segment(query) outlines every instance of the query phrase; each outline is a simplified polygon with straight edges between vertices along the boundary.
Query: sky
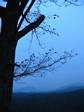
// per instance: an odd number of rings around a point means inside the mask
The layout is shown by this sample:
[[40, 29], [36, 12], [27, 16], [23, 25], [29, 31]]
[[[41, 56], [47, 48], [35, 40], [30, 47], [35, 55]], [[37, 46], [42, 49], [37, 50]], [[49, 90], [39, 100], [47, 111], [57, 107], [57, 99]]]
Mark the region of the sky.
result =
[[[36, 38], [33, 38], [32, 42], [30, 45], [31, 36], [31, 32], [23, 38], [22, 39], [18, 41], [18, 43], [16, 51], [16, 55], [15, 62], [20, 61], [26, 58], [30, 54], [34, 52], [37, 56], [40, 53], [45, 53], [48, 49], [53, 48], [60, 54], [58, 55], [62, 55], [64, 51], [68, 51], [69, 52], [72, 50], [77, 53], [78, 53], [78, 55], [74, 57], [65, 64], [61, 66], [57, 66], [56, 71], [48, 72], [45, 73], [42, 77], [36, 76], [37, 77], [29, 76], [27, 77], [17, 81], [14, 81], [13, 92], [29, 92], [36, 91], [34, 92], [50, 91], [57, 90], [61, 89], [65, 87], [78, 86], [84, 86], [84, 63], [84, 51], [83, 53], [84, 48], [83, 43], [84, 45], [84, 30], [83, 32], [84, 26], [83, 22], [84, 20], [84, 5], [79, 6], [75, 6], [71, 5], [67, 7], [61, 6], [63, 7], [58, 7], [53, 4], [50, 3], [49, 2], [47, 7], [43, 6], [41, 6], [41, 12], [46, 15], [51, 15], [56, 14], [60, 16], [54, 20], [51, 18], [49, 21], [48, 17], [45, 21], [53, 27], [55, 27], [60, 36], [58, 37], [55, 35], [51, 35], [47, 33], [44, 35], [40, 34], [40, 38], [41, 42], [43, 48], [40, 47]], [[82, 5], [83, 4], [83, 0], [81, 0]]]

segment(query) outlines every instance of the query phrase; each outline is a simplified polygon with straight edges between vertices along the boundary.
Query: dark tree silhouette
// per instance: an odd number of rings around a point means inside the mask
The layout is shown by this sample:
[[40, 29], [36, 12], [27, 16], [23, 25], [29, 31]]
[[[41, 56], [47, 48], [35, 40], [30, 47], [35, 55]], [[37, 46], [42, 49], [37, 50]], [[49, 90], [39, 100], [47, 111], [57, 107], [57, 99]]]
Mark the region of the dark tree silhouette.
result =
[[[30, 11], [35, 2], [35, 0], [4, 0], [2, 1], [7, 2], [6, 7], [0, 6], [0, 12], [1, 24], [0, 41], [0, 112], [7, 112], [10, 104], [12, 93], [13, 82], [14, 72], [14, 66], [16, 65], [14, 61], [15, 59], [15, 51], [17, 44], [18, 40], [24, 36], [29, 32], [38, 27], [42, 23], [45, 18], [45, 16], [40, 14], [33, 22], [30, 22], [26, 16]], [[39, 12], [39, 8], [40, 4], [47, 2], [46, 0], [37, 0], [38, 5], [39, 4], [37, 8]], [[24, 28], [20, 30], [22, 24], [25, 18], [26, 22], [27, 20], [28, 25], [24, 27]], [[38, 70], [43, 68], [42, 67], [46, 68], [43, 66], [38, 65], [41, 66], [38, 68], [37, 66], [36, 69], [33, 71], [29, 73], [33, 73], [37, 71], [35, 70], [40, 71]], [[72, 0], [72, 2], [68, 1], [69, 4], [73, 4], [75, 1]], [[58, 3], [54, 0], [49, 0], [51, 1], [57, 4]], [[53, 63], [49, 65], [50, 66], [54, 65], [53, 64]], [[46, 32], [48, 31], [44, 29]], [[29, 4], [27, 7], [28, 2]], [[21, 74], [22, 75], [17, 75], [19, 76], [23, 75]], [[43, 62], [42, 60], [41, 64]], [[50, 30], [49, 32], [51, 33]], [[61, 57], [60, 59], [62, 59]], [[43, 30], [43, 27], [42, 28]]]

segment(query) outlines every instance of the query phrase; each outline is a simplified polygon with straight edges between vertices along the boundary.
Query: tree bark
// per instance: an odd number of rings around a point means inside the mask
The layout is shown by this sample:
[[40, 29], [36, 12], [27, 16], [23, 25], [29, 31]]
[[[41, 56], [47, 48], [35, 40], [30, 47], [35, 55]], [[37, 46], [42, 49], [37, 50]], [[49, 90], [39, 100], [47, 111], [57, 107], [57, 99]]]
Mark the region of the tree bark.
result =
[[11, 0], [7, 1], [7, 4], [5, 10], [4, 8], [3, 16], [1, 15], [0, 14], [1, 18], [1, 26], [0, 41], [0, 112], [7, 112], [10, 105], [12, 93], [13, 81], [14, 64], [15, 56], [15, 51], [17, 43], [16, 34], [16, 30], [19, 17], [18, 14], [18, 7], [16, 1], [14, 1], [16, 3], [12, 3], [13, 1], [11, 3]]
[[37, 20], [32, 23], [31, 23], [26, 27], [20, 31], [19, 32], [19, 28], [20, 28], [25, 17], [27, 13], [31, 8], [35, 1], [36, 0], [32, 0], [27, 10], [23, 16], [21, 21], [18, 27], [18, 22], [20, 17], [23, 13], [23, 11], [26, 5], [29, 1], [30, 0], [22, 0], [22, 2], [20, 6], [19, 5], [17, 0], [6, 0], [7, 2], [7, 4], [5, 8], [4, 8], [0, 6], [0, 10], [1, 24], [0, 41], [0, 112], [7, 112], [10, 105], [12, 93], [13, 81], [14, 73], [13, 75], [14, 69], [15, 52], [15, 51], [17, 43], [17, 41], [30, 31], [39, 26], [44, 19], [45, 18], [42, 14], [38, 19], [37, 17]]
[[[3, 39], [3, 41], [0, 40], [0, 112], [7, 112], [11, 101], [12, 92], [13, 80], [14, 65], [11, 63], [14, 63], [15, 55], [16, 42], [12, 43], [10, 43], [6, 41]], [[3, 38], [5, 38], [4, 36]]]

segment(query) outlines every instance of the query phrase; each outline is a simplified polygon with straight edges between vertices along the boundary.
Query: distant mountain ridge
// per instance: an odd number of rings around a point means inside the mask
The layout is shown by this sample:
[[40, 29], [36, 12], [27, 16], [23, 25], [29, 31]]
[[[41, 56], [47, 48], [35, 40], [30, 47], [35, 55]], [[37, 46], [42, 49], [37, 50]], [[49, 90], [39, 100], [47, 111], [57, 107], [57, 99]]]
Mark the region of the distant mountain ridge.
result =
[[78, 85], [73, 85], [75, 86], [69, 85], [71, 86], [66, 86], [61, 88], [55, 91], [60, 92], [70, 92], [78, 90], [83, 90], [84, 88], [84, 86]]
[[69, 92], [77, 90], [84, 89], [84, 85], [77, 83], [78, 84], [73, 84], [64, 86], [59, 88], [60, 89], [52, 89], [54, 90], [50, 89], [39, 89], [31, 86], [27, 86], [19, 88], [14, 90], [14, 94], [16, 92], [18, 92], [22, 93], [20, 92], [25, 93], [42, 93], [55, 92], [59, 93], [60, 92]]
[[26, 86], [24, 87], [23, 87], [16, 89], [13, 90], [14, 93], [19, 92], [27, 93], [38, 92], [40, 90], [36, 88], [31, 86]]

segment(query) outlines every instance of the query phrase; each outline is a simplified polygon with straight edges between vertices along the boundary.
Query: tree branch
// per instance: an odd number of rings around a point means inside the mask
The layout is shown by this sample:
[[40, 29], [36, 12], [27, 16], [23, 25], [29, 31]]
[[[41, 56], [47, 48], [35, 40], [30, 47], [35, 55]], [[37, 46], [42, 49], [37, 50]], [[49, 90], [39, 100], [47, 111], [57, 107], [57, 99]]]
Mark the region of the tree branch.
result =
[[21, 26], [21, 25], [27, 14], [29, 12], [33, 5], [35, 1], [36, 0], [32, 0], [29, 6], [26, 10], [24, 14], [23, 13], [22, 11], [22, 19], [21, 19], [19, 24], [17, 28], [17, 32]]
[[20, 8], [21, 12], [22, 13], [25, 7], [29, 1], [30, 0], [20, 0], [21, 2]]
[[39, 27], [39, 26], [43, 21], [45, 18], [44, 14], [43, 16], [42, 14], [40, 17], [35, 20], [37, 21], [35, 21], [32, 23], [31, 23], [23, 29], [17, 33], [16, 38], [19, 39], [24, 36], [29, 32], [38, 27]]
[[[25, 60], [19, 63], [17, 64], [19, 65], [15, 65], [14, 78], [15, 79], [17, 80], [23, 77], [30, 76], [34, 76], [38, 74], [41, 76], [46, 72], [44, 71], [53, 72], [51, 71], [56, 70], [57, 67], [64, 64], [68, 62], [71, 58], [77, 55], [77, 53], [73, 54], [75, 53], [72, 51], [69, 52], [65, 51], [64, 50], [64, 54], [59, 56], [58, 58], [58, 53], [53, 51], [55, 49], [48, 49], [50, 50], [43, 55], [40, 55], [40, 57], [36, 57], [34, 53], [31, 55], [30, 55], [29, 59], [25, 59]], [[58, 63], [58, 66], [57, 65]]]

